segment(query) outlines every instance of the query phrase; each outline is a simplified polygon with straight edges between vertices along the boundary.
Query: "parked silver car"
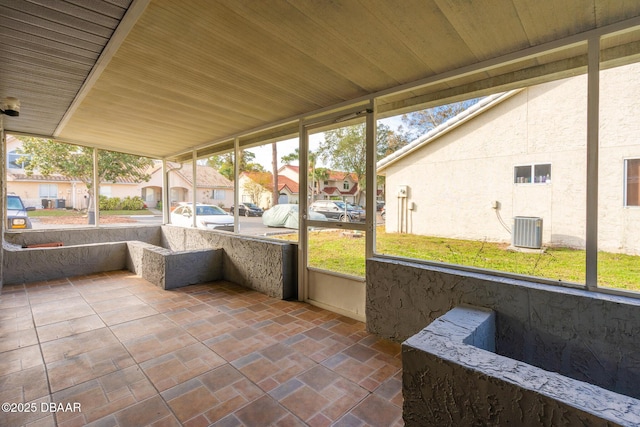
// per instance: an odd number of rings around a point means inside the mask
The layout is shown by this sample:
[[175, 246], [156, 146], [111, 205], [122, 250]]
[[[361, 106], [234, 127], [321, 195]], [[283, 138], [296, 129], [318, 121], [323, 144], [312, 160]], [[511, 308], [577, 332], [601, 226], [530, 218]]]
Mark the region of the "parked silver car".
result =
[[325, 215], [330, 220], [348, 222], [360, 221], [364, 220], [364, 215], [361, 216], [360, 212], [344, 202], [337, 200], [319, 200], [312, 203], [309, 210]]

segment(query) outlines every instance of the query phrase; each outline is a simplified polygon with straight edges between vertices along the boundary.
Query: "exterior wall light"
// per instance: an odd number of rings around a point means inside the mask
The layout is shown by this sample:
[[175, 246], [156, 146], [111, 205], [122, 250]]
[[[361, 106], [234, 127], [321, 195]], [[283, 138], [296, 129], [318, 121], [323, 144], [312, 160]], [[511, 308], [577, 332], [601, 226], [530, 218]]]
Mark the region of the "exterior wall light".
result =
[[15, 117], [19, 116], [20, 112], [20, 102], [17, 98], [13, 97], [6, 97], [2, 102], [0, 110], [0, 113], [8, 116]]

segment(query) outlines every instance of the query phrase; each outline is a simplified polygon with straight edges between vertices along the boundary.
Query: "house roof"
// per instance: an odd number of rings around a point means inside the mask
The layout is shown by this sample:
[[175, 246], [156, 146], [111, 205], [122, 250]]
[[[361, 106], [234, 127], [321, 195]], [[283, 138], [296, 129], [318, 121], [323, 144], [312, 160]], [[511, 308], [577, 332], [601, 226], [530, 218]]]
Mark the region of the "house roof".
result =
[[[196, 186], [206, 188], [234, 188], [233, 182], [232, 182], [221, 174], [215, 169], [209, 166], [201, 165], [197, 165], [197, 179]], [[191, 166], [187, 166], [180, 169], [176, 169], [175, 172], [185, 179], [189, 183], [193, 183], [193, 170]]]
[[[272, 173], [268, 172], [242, 172], [241, 175], [246, 177], [252, 180], [257, 183], [268, 183], [264, 186], [269, 192], [272, 187], [270, 184], [272, 183]], [[295, 194], [299, 193], [299, 184], [295, 181], [283, 175], [278, 175], [278, 190], [280, 191], [286, 187], [288, 188], [290, 193]]]
[[325, 187], [322, 189], [322, 193], [324, 193], [328, 195], [355, 195], [358, 191], [358, 187], [357, 183], [356, 183], [347, 190], [341, 190], [338, 188], [334, 186], [329, 186]]
[[[17, 181], [32, 182], [36, 181], [41, 182], [81, 182], [81, 180], [77, 178], [68, 178], [58, 174], [44, 175], [35, 173], [31, 175], [19, 172], [13, 172], [9, 168], [7, 171], [7, 176], [9, 181]], [[124, 178], [118, 177], [114, 183], [117, 184], [139, 184], [139, 181], [129, 178]], [[101, 183], [105, 185], [111, 184], [108, 182]]]
[[351, 173], [339, 171], [328, 170], [328, 175], [329, 173], [328, 179], [331, 181], [342, 181], [348, 178], [352, 181], [354, 182], [358, 182], [358, 179], [356, 174], [355, 173]]
[[422, 135], [405, 146], [377, 162], [377, 173], [384, 174], [385, 169], [389, 166], [410, 154], [416, 150], [430, 143], [470, 120], [478, 116], [521, 91], [523, 89], [516, 89], [508, 92], [487, 96], [472, 106]]
[[283, 171], [285, 169], [289, 169], [295, 172], [295, 173], [299, 173], [299, 166], [297, 165], [290, 165], [286, 164], [286, 165], [281, 166], [279, 170], [277, 171], [279, 172]]
[[278, 186], [279, 190], [281, 190], [285, 187], [287, 187], [291, 193], [295, 194], [299, 193], [299, 184], [295, 181], [287, 177], [282, 175], [278, 175]]
[[[495, 2], [446, 2], [435, 0], [338, 0], [324, 3], [313, 0], [254, 2], [228, 1], [94, 0], [89, 2], [12, 0], [0, 8], [0, 98], [15, 96], [21, 101], [20, 117], [4, 117], [4, 127], [8, 132], [30, 134], [88, 146], [170, 160], [181, 160], [194, 150], [212, 153], [239, 138], [297, 134], [300, 117], [338, 110], [349, 104], [363, 105], [375, 97], [379, 118], [424, 107], [445, 99], [507, 90], [544, 76], [574, 73], [587, 67], [584, 40], [621, 27], [619, 23], [640, 24], [640, 2], [601, 0], [507, 0]], [[602, 58], [613, 61], [638, 54], [639, 31], [630, 31], [602, 40]]]

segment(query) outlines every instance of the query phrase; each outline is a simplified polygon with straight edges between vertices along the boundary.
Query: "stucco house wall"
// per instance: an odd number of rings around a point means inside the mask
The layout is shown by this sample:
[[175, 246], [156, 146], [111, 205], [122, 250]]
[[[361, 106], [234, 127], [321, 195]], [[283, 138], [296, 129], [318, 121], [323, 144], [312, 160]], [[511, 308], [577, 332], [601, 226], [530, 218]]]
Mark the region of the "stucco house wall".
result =
[[240, 202], [249, 202], [253, 203], [266, 210], [272, 206], [272, 193], [265, 188], [260, 194], [257, 201], [255, 195], [248, 190], [247, 186], [253, 186], [258, 185], [250, 177], [245, 174], [241, 174], [238, 179], [240, 196], [239, 198]]
[[[49, 199], [65, 199], [65, 207], [77, 209], [86, 209], [88, 201], [86, 197], [88, 193], [86, 185], [80, 181], [72, 180], [57, 174], [46, 176], [35, 173], [29, 177], [24, 169], [13, 167], [7, 160], [7, 191], [20, 196], [26, 206], [32, 206], [39, 209], [43, 207], [40, 185], [55, 185], [57, 190], [56, 194], [49, 194]], [[130, 182], [120, 182], [108, 183], [101, 183], [101, 194], [120, 198], [140, 196], [140, 191], [137, 184]], [[22, 142], [13, 136], [7, 135], [7, 152], [9, 156], [22, 146]]]
[[[197, 175], [196, 199], [197, 203], [217, 205], [227, 209], [233, 204], [234, 196], [233, 183], [208, 166], [198, 165]], [[180, 202], [191, 202], [193, 189], [191, 164], [188, 164], [177, 170], [177, 165], [171, 165], [169, 175], [169, 186], [171, 190], [170, 202], [174, 204]], [[157, 164], [150, 174], [150, 178], [147, 182], [138, 184], [140, 195], [145, 188], [145, 200], [149, 206], [154, 207], [161, 201], [163, 181], [162, 176], [162, 168]]]
[[[509, 242], [512, 235], [500, 224], [500, 218], [510, 227], [514, 216], [530, 216], [543, 218], [543, 244], [583, 248], [585, 240], [586, 196], [586, 135], [587, 81], [585, 75], [529, 87], [506, 95], [503, 99], [460, 125], [454, 126], [380, 169], [386, 176], [386, 231], [391, 232], [403, 231], [416, 234], [456, 238]], [[600, 250], [640, 254], [640, 240], [632, 238], [640, 232], [640, 208], [623, 206], [624, 158], [640, 157], [639, 128], [640, 104], [637, 99], [640, 89], [640, 66], [635, 65], [602, 71], [601, 128], [599, 214]], [[514, 166], [533, 164], [551, 164], [550, 183], [514, 183]], [[408, 185], [408, 196], [404, 201], [396, 197], [400, 185]]]

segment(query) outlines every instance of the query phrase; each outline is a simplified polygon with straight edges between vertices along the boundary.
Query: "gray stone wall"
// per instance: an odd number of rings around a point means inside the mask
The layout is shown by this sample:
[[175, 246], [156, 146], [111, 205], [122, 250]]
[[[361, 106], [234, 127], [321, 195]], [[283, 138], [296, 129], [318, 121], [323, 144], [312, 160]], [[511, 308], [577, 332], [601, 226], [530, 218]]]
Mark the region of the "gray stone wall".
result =
[[367, 263], [367, 286], [366, 307], [367, 327], [370, 332], [400, 342], [415, 334], [454, 307], [465, 304], [493, 309], [497, 313], [496, 330], [496, 346], [499, 354], [585, 381], [616, 392], [640, 398], [640, 354], [636, 340], [640, 333], [640, 299], [608, 295], [560, 286], [549, 285], [431, 266], [415, 263], [381, 259], [369, 259]]
[[[169, 226], [124, 227], [34, 231], [5, 233], [8, 242], [4, 246], [3, 280], [9, 284], [61, 278], [127, 268], [166, 288], [176, 287], [178, 283], [196, 283], [224, 279], [281, 299], [295, 298], [297, 294], [297, 245], [289, 242], [260, 239], [226, 233]], [[150, 258], [157, 257], [158, 267], [165, 265], [162, 269], [149, 268], [143, 272], [141, 267], [134, 267], [145, 257]], [[22, 249], [28, 245], [62, 242], [64, 246], [60, 247]], [[140, 242], [128, 248], [126, 242]]]
[[108, 243], [91, 244], [79, 246], [44, 248], [23, 249], [18, 246], [6, 244], [4, 245], [3, 274], [5, 284], [15, 284], [38, 281], [51, 280], [67, 277], [76, 276], [123, 269], [125, 265], [127, 248], [125, 242], [110, 242]]
[[163, 226], [163, 237], [162, 246], [174, 251], [185, 251], [212, 248], [224, 248], [222, 266], [224, 279], [258, 291], [277, 298], [286, 299], [295, 297], [297, 290], [297, 279], [296, 266], [297, 246], [289, 242], [270, 241], [244, 236], [195, 229], [170, 226]]
[[403, 371], [403, 415], [406, 426], [465, 426], [480, 425], [503, 426], [611, 426], [615, 425], [640, 426], [640, 401], [496, 354], [491, 352], [493, 323], [496, 319], [493, 312], [469, 307], [458, 307], [439, 318], [426, 328], [406, 341], [402, 349]]
[[72, 246], [88, 244], [112, 242], [139, 241], [161, 246], [161, 230], [160, 226], [139, 226], [137, 227], [103, 227], [51, 230], [31, 230], [22, 232], [8, 232], [4, 235], [7, 243], [24, 247], [29, 245], [50, 243], [55, 242], [62, 242], [64, 246]]

